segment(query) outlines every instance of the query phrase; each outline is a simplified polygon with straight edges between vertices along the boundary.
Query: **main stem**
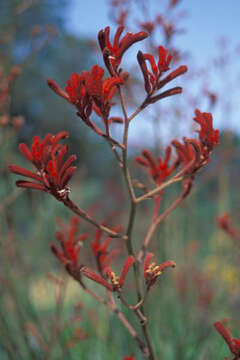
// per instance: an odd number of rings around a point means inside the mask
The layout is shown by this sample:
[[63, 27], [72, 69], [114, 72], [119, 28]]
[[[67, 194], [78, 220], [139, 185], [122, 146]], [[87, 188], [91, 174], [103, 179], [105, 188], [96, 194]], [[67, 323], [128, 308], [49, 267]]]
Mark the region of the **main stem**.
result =
[[[128, 167], [127, 158], [127, 148], [128, 132], [130, 121], [127, 115], [125, 103], [120, 86], [118, 89], [123, 113], [125, 122], [123, 138], [123, 142], [124, 148], [122, 151], [123, 159], [123, 172], [126, 183], [131, 201], [131, 205], [126, 235], [127, 237], [126, 243], [128, 254], [134, 256], [135, 260], [136, 258], [134, 251], [132, 241], [132, 234], [135, 220], [136, 216], [137, 202]], [[146, 321], [141, 323], [142, 330], [146, 341], [149, 353], [146, 357], [150, 360], [156, 360], [151, 340]], [[142, 295], [140, 283], [139, 268], [139, 264], [136, 260], [133, 265], [135, 284], [137, 295], [138, 301], [142, 301]], [[142, 305], [140, 309], [144, 317], [144, 306]]]
[[[128, 253], [128, 254], [133, 256], [136, 258], [133, 248], [132, 243], [132, 234], [136, 213], [136, 202], [131, 201], [131, 207], [128, 226], [127, 233], [128, 234], [126, 234], [128, 238], [126, 242]], [[147, 323], [148, 322], [142, 322], [141, 325], [144, 336], [148, 347], [149, 353], [148, 359], [150, 360], [154, 360], [156, 359], [153, 348], [150, 335], [148, 330]], [[139, 278], [140, 280], [139, 271], [139, 264], [136, 260], [133, 265], [135, 284], [137, 295], [138, 302], [142, 300], [141, 286], [140, 285]], [[140, 308], [143, 317], [145, 317], [145, 312], [144, 307], [142, 304]]]

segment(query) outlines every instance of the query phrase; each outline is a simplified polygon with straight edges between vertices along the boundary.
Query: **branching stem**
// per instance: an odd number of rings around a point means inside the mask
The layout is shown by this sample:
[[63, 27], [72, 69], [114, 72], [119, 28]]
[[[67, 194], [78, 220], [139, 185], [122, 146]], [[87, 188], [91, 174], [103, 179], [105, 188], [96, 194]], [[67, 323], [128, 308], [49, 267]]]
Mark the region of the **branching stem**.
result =
[[153, 220], [148, 230], [141, 249], [138, 254], [137, 257], [138, 262], [141, 262], [143, 257], [144, 256], [146, 252], [152, 237], [157, 227], [171, 212], [177, 208], [184, 199], [189, 191], [189, 188], [186, 188], [174, 202], [161, 214]]
[[[127, 152], [128, 132], [130, 121], [127, 115], [126, 107], [122, 92], [120, 87], [118, 87], [119, 94], [122, 110], [124, 117], [124, 124], [123, 144], [125, 148], [122, 152], [123, 154], [123, 171], [129, 194], [131, 203], [129, 218], [126, 235], [126, 244], [129, 255], [133, 255], [136, 260], [132, 243], [132, 235], [134, 223], [135, 222], [137, 202], [130, 174], [128, 167], [127, 158]], [[156, 359], [147, 325], [147, 319], [145, 315], [143, 304], [138, 311], [141, 316], [140, 324], [146, 341], [149, 353], [146, 359], [152, 360]], [[139, 263], [135, 262], [133, 265], [135, 284], [138, 302], [142, 302], [142, 297], [140, 281], [139, 270]], [[137, 110], [132, 116], [131, 119], [138, 114], [141, 110]]]

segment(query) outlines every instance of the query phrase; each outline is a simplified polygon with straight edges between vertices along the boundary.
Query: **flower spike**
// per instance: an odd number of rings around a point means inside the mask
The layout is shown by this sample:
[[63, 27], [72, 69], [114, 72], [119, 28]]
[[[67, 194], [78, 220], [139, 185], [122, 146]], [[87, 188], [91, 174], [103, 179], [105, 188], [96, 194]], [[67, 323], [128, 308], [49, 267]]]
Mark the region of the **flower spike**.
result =
[[131, 266], [133, 265], [134, 261], [135, 261], [133, 256], [128, 256], [123, 266], [123, 267], [119, 280], [119, 286], [122, 287], [124, 283], [126, 277]]
[[79, 261], [78, 257], [81, 247], [83, 243], [87, 238], [89, 234], [82, 234], [78, 237], [77, 234], [79, 229], [80, 219], [74, 215], [70, 220], [69, 224], [67, 225], [60, 223], [60, 230], [55, 233], [56, 238], [60, 244], [61, 249], [59, 249], [55, 243], [51, 243], [51, 249], [54, 254], [59, 260], [63, 265], [71, 264], [71, 268], [77, 269], [79, 266]]
[[202, 112], [196, 108], [195, 112], [195, 116], [196, 115], [193, 120], [200, 124], [201, 128], [199, 132], [199, 136], [202, 143], [206, 146], [208, 151], [211, 151], [214, 146], [219, 144], [219, 130], [214, 130], [213, 127], [213, 123], [212, 114], [210, 113]]
[[[168, 76], [163, 79], [161, 79], [163, 73], [170, 70], [170, 63], [172, 59], [172, 55], [167, 53], [169, 52], [162, 46], [158, 46], [158, 51], [159, 59], [157, 64], [152, 54], [143, 54], [140, 50], [137, 55], [137, 59], [143, 75], [145, 89], [147, 93], [147, 98], [144, 106], [148, 105], [149, 103], [153, 103], [165, 97], [171, 96], [182, 92], [182, 87], [176, 87], [168, 90], [153, 97], [153, 93], [162, 88], [166, 84], [177, 77], [183, 74], [187, 71], [187, 67], [183, 65], [171, 72]], [[148, 69], [147, 62], [150, 64], [151, 70]]]
[[111, 76], [118, 76], [119, 74], [118, 68], [121, 62], [123, 55], [129, 47], [135, 43], [144, 39], [149, 36], [146, 32], [142, 31], [134, 34], [128, 33], [120, 40], [121, 35], [124, 29], [124, 26], [119, 26], [114, 37], [113, 45], [111, 43], [109, 38], [110, 34], [110, 28], [109, 26], [99, 32], [98, 36], [98, 40], [101, 50], [103, 54], [103, 58], [106, 66]]
[[142, 156], [137, 156], [135, 159], [139, 164], [147, 168], [148, 168], [150, 174], [157, 185], [161, 185], [164, 180], [170, 175], [171, 175], [176, 168], [178, 164], [177, 162], [173, 162], [173, 164], [169, 166], [169, 162], [171, 157], [171, 148], [172, 147], [168, 146], [165, 151], [165, 159], [163, 159], [159, 156], [156, 163], [150, 151], [146, 149], [142, 151]]
[[183, 138], [183, 144], [177, 140], [173, 140], [172, 143], [176, 150], [178, 158], [178, 160], [182, 167], [182, 175], [192, 180], [194, 179], [196, 172], [210, 161], [210, 155], [214, 147], [219, 144], [219, 131], [213, 129], [212, 119], [212, 115], [209, 113], [201, 113], [197, 108], [195, 111], [196, 117], [193, 119], [200, 124], [201, 128], [198, 132], [199, 134], [199, 140], [187, 138]]
[[94, 65], [86, 77], [85, 82], [86, 90], [90, 97], [92, 98], [94, 107], [93, 108], [98, 115], [104, 117], [102, 118], [107, 118], [112, 104], [111, 100], [115, 94], [116, 90], [116, 86], [123, 84], [123, 80], [119, 77], [115, 77], [107, 78], [104, 80], [102, 79], [104, 74], [104, 69], [98, 66], [99, 65]]
[[76, 169], [76, 167], [71, 165], [76, 159], [76, 155], [71, 155], [66, 161], [65, 158], [67, 151], [67, 146], [58, 144], [60, 140], [68, 137], [68, 133], [65, 130], [55, 135], [47, 134], [42, 141], [39, 136], [33, 137], [33, 142], [30, 150], [26, 144], [22, 143], [19, 145], [19, 149], [23, 156], [34, 165], [37, 171], [35, 173], [14, 164], [9, 165], [9, 171], [16, 174], [29, 178], [36, 181], [30, 181], [20, 180], [15, 183], [19, 187], [36, 189], [51, 193], [55, 197], [58, 199], [62, 199], [66, 197], [69, 192], [69, 188], [67, 185]]
[[98, 134], [105, 137], [108, 136], [90, 120], [90, 116], [93, 110], [99, 117], [103, 118], [107, 133], [110, 124], [114, 122], [114, 118], [108, 119], [111, 108], [113, 104], [112, 99], [116, 92], [118, 86], [123, 84], [125, 74], [120, 73], [120, 76], [116, 76], [103, 79], [104, 75], [104, 69], [95, 64], [89, 72], [83, 70], [81, 74], [73, 73], [68, 81], [64, 91], [51, 79], [48, 80], [48, 84], [51, 89], [60, 96], [64, 98], [77, 108], [77, 114], [86, 124], [88, 126]]
[[69, 273], [84, 287], [85, 286], [82, 281], [82, 275], [100, 284], [105, 287], [110, 291], [114, 291], [113, 287], [108, 281], [91, 269], [82, 264], [79, 260], [79, 253], [84, 241], [89, 235], [84, 233], [79, 236], [77, 236], [80, 221], [79, 218], [74, 216], [72, 217], [68, 226], [64, 224], [60, 223], [61, 229], [54, 234], [56, 238], [60, 244], [60, 248], [54, 243], [51, 244], [51, 249], [53, 253], [58, 259], [66, 268]]
[[80, 268], [80, 273], [86, 277], [98, 283], [106, 288], [111, 291], [114, 291], [113, 286], [106, 280], [91, 269], [85, 266], [84, 266]]

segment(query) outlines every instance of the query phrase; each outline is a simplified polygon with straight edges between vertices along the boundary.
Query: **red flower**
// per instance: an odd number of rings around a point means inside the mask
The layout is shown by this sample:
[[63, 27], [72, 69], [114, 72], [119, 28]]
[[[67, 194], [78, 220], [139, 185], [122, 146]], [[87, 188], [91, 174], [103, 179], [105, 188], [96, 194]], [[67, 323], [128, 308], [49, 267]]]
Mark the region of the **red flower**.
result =
[[196, 117], [193, 119], [200, 124], [201, 128], [198, 132], [199, 134], [199, 140], [186, 138], [183, 138], [184, 143], [182, 143], [177, 140], [173, 140], [172, 143], [176, 149], [178, 157], [179, 163], [181, 163], [183, 170], [183, 175], [190, 177], [194, 177], [195, 173], [203, 166], [207, 164], [210, 160], [210, 156], [211, 152], [215, 146], [219, 143], [218, 137], [219, 131], [213, 129], [212, 120], [212, 115], [209, 113], [202, 113], [198, 110], [195, 110]]
[[[135, 259], [131, 256], [128, 256], [123, 266], [120, 277], [118, 277], [111, 271], [109, 267], [103, 272], [100, 268], [100, 275], [90, 268], [84, 265], [79, 259], [79, 252], [84, 240], [88, 237], [88, 234], [77, 235], [80, 221], [76, 216], [70, 219], [70, 223], [67, 227], [65, 224], [60, 223], [61, 229], [54, 234], [60, 244], [60, 248], [54, 243], [51, 244], [51, 249], [54, 254], [65, 267], [70, 274], [83, 286], [85, 286], [82, 281], [82, 275], [98, 283], [111, 291], [119, 291], [123, 286], [128, 272]], [[103, 255], [107, 247], [106, 241], [103, 246], [99, 246], [99, 239], [96, 239], [96, 242], [91, 244], [97, 256], [101, 251]], [[110, 282], [106, 280], [110, 278]], [[104, 262], [105, 264], [106, 258]]]
[[113, 77], [107, 78], [103, 81], [104, 69], [98, 66], [99, 65], [94, 65], [86, 77], [85, 83], [88, 94], [92, 97], [95, 111], [98, 115], [104, 117], [102, 118], [107, 118], [112, 104], [111, 100], [115, 94], [116, 90], [116, 86], [123, 84], [122, 78], [118, 77]]
[[165, 151], [165, 158], [164, 160], [159, 156], [156, 163], [152, 155], [149, 150], [146, 149], [141, 152], [143, 156], [139, 156], [135, 158], [138, 163], [143, 166], [147, 167], [153, 179], [156, 183], [158, 185], [160, 185], [176, 168], [177, 163], [176, 162], [171, 165], [170, 167], [169, 163], [171, 155], [171, 148], [172, 147], [168, 146]]
[[181, 169], [178, 173], [178, 177], [183, 176], [184, 197], [188, 194], [191, 188], [196, 172], [210, 161], [210, 154], [214, 147], [219, 143], [218, 138], [218, 130], [213, 130], [212, 117], [211, 113], [202, 113], [198, 110], [195, 111], [196, 117], [193, 119], [200, 124], [201, 128], [198, 132], [199, 134], [199, 140], [190, 138], [183, 138], [183, 142], [173, 139], [172, 143], [176, 150], [177, 156], [176, 160], [170, 166], [169, 164], [171, 153], [171, 147], [167, 146], [165, 153], [165, 160], [158, 156], [157, 163], [154, 159], [149, 150], [144, 150], [141, 156], [136, 157], [137, 162], [148, 169], [153, 179], [157, 185], [161, 185], [164, 180], [180, 165]]
[[95, 271], [85, 266], [80, 262], [78, 258], [80, 249], [83, 242], [88, 236], [87, 234], [83, 234], [79, 236], [77, 236], [79, 222], [79, 218], [73, 217], [70, 222], [70, 226], [67, 228], [63, 226], [61, 230], [55, 233], [55, 235], [60, 244], [61, 248], [60, 250], [53, 242], [51, 245], [51, 249], [54, 254], [65, 267], [68, 272], [83, 286], [85, 286], [82, 281], [82, 275], [104, 286], [109, 290], [113, 291], [112, 285], [106, 280], [95, 272]]
[[114, 291], [113, 286], [105, 279], [101, 276], [99, 275], [93, 270], [85, 266], [82, 266], [80, 269], [80, 273], [91, 280], [92, 280], [98, 283], [106, 288], [111, 291]]
[[226, 329], [224, 325], [220, 322], [216, 322], [214, 325], [216, 329], [220, 334], [223, 338], [227, 344], [231, 353], [235, 355], [234, 359], [232, 360], [236, 360], [240, 358], [240, 340], [237, 339], [232, 337], [232, 334], [228, 331], [230, 330]]
[[89, 118], [93, 109], [97, 115], [104, 119], [106, 127], [108, 127], [110, 123], [114, 121], [114, 119], [108, 119], [109, 114], [111, 107], [113, 104], [111, 100], [115, 94], [118, 85], [123, 84], [123, 79], [120, 77], [110, 77], [103, 80], [104, 73], [104, 69], [95, 64], [89, 72], [83, 70], [81, 74], [73, 73], [67, 83], [69, 84], [65, 87], [65, 91], [52, 79], [48, 79], [48, 84], [51, 89], [60, 96], [67, 100], [76, 107], [78, 111], [77, 113], [87, 125], [93, 129], [94, 131], [103, 136], [105, 135]]
[[135, 358], [132, 354], [132, 356], [127, 356], [123, 357], [123, 359], [121, 360], [135, 360]]
[[[168, 52], [163, 46], [159, 46], [158, 50], [159, 58], [157, 65], [153, 56], [149, 53], [144, 54], [140, 51], [138, 52], [137, 57], [144, 79], [145, 89], [148, 95], [148, 104], [153, 103], [164, 97], [171, 96], [182, 92], [182, 88], [179, 87], [173, 88], [153, 97], [151, 96], [155, 91], [160, 89], [166, 84], [187, 71], [187, 66], [181, 66], [172, 72], [167, 76], [163, 79], [161, 79], [163, 72], [170, 70], [169, 66], [172, 59], [172, 55], [168, 54]], [[147, 64], [147, 60], [150, 64], [152, 70], [149, 70]]]
[[103, 54], [103, 58], [106, 66], [110, 74], [113, 76], [119, 75], [118, 68], [121, 62], [123, 55], [128, 48], [135, 43], [144, 39], [149, 35], [146, 32], [142, 31], [134, 34], [128, 33], [120, 40], [121, 35], [124, 29], [124, 26], [119, 26], [114, 37], [113, 43], [112, 45], [109, 38], [110, 32], [110, 27], [107, 27], [99, 32], [98, 37], [99, 44]]
[[[101, 274], [104, 274], [107, 267], [108, 268], [109, 267], [114, 257], [117, 255], [118, 251], [117, 249], [109, 250], [108, 248], [112, 240], [112, 238], [108, 236], [108, 238], [107, 236], [102, 244], [100, 241], [102, 235], [102, 231], [99, 229], [96, 230], [95, 240], [91, 242], [91, 244], [92, 250], [95, 256], [98, 269]], [[120, 228], [116, 227], [111, 230], [113, 230], [117, 232]]]
[[213, 127], [213, 123], [212, 114], [210, 113], [201, 112], [201, 111], [197, 109], [195, 110], [195, 114], [194, 121], [195, 121], [200, 124], [201, 128], [199, 132], [200, 141], [202, 142], [203, 146], [207, 147], [206, 151], [210, 152], [213, 148], [214, 146], [219, 144], [219, 130], [214, 130]]
[[157, 279], [162, 273], [165, 269], [170, 267], [174, 268], [176, 265], [176, 263], [172, 261], [167, 261], [157, 266], [155, 262], [150, 263], [151, 260], [154, 256], [154, 254], [150, 253], [149, 252], [146, 256], [144, 264], [144, 275], [146, 283], [147, 289], [148, 290], [154, 285]]
[[87, 92], [85, 84], [86, 79], [88, 75], [87, 71], [83, 71], [80, 75], [76, 73], [73, 73], [70, 78], [67, 82], [68, 85], [65, 88], [66, 93], [68, 97], [68, 101], [77, 107], [79, 116], [85, 121], [87, 121], [92, 111], [92, 102], [88, 93]]
[[47, 134], [42, 141], [39, 136], [34, 137], [31, 150], [23, 143], [19, 144], [19, 149], [23, 156], [33, 164], [38, 171], [35, 173], [16, 165], [9, 165], [9, 171], [19, 175], [27, 177], [31, 179], [31, 181], [20, 180], [15, 183], [19, 187], [30, 188], [42, 190], [50, 193], [54, 196], [59, 199], [66, 197], [69, 192], [69, 189], [67, 185], [73, 174], [76, 169], [72, 164], [76, 159], [76, 155], [72, 155], [65, 160], [65, 157], [68, 149], [66, 145], [60, 145], [59, 141], [64, 138], [68, 137], [68, 133], [65, 130], [55, 135]]
[[65, 226], [65, 224], [61, 224], [61, 230], [56, 232], [55, 235], [56, 238], [60, 244], [62, 250], [59, 250], [55, 243], [51, 244], [51, 250], [60, 261], [63, 265], [70, 264], [72, 268], [77, 269], [79, 266], [78, 258], [79, 252], [83, 242], [88, 236], [88, 234], [82, 234], [78, 237], [77, 235], [79, 228], [80, 218], [73, 216], [70, 221], [69, 226]]
[[132, 256], [128, 256], [123, 266], [123, 268], [119, 277], [113, 272], [112, 272], [110, 268], [106, 269], [106, 274], [108, 279], [110, 279], [111, 283], [110, 283], [103, 277], [99, 275], [94, 271], [93, 270], [86, 267], [87, 266], [82, 266], [80, 270], [81, 274], [94, 281], [107, 288], [108, 290], [113, 291], [120, 291], [124, 284], [126, 276], [128, 272], [134, 261], [134, 259]]
[[126, 277], [130, 268], [134, 262], [135, 261], [133, 256], [128, 256], [124, 264], [121, 272], [120, 277], [117, 277], [113, 271], [109, 268], [106, 270], [106, 273], [112, 284], [113, 290], [114, 291], [121, 289], [123, 287], [125, 280]]
[[201, 162], [202, 148], [201, 144], [198, 140], [194, 139], [187, 138], [183, 138], [183, 143], [175, 139], [172, 142], [172, 143], [176, 150], [178, 158], [178, 160], [184, 170], [184, 175], [188, 174], [190, 176], [194, 174], [203, 164]]
[[177, 153], [178, 161], [182, 168], [178, 175], [183, 177], [184, 198], [188, 195], [192, 187], [195, 176], [198, 171], [205, 165], [210, 161], [209, 153], [204, 151], [203, 146], [199, 140], [193, 139], [183, 138], [183, 144], [177, 140], [173, 140], [172, 143], [175, 148]]

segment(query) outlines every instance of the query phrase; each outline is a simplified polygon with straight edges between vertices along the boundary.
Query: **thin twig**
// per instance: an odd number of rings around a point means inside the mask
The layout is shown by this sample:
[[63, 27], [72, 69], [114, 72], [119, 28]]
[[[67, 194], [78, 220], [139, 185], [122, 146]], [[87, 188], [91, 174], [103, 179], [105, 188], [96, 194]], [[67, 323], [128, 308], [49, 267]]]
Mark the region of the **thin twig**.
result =
[[149, 358], [149, 350], [137, 334], [135, 330], [125, 317], [122, 312], [120, 312], [115, 303], [112, 293], [109, 293], [109, 303], [108, 303], [111, 309], [117, 316], [122, 323], [128, 331], [129, 333], [134, 339], [137, 343], [142, 352], [144, 353], [147, 358]]
[[77, 215], [93, 225], [99, 229], [103, 231], [109, 235], [114, 238], [124, 238], [123, 235], [120, 234], [101, 224], [100, 224], [96, 221], [88, 214], [74, 203], [73, 202], [68, 196], [66, 199], [61, 199], [62, 203], [72, 211], [77, 214]]
[[119, 143], [118, 141], [114, 139], [110, 136], [105, 135], [107, 134], [102, 134], [103, 138], [104, 138], [108, 139], [111, 143], [117, 146], [123, 150], [125, 149], [123, 148], [125, 148], [123, 144]]
[[182, 177], [174, 177], [169, 180], [165, 182], [159, 186], [143, 195], [137, 198], [136, 197], [136, 202], [138, 203], [142, 201], [150, 198], [158, 193], [167, 187], [174, 183], [181, 181], [184, 178]]
[[143, 315], [139, 309], [143, 302], [143, 299], [134, 306], [131, 305], [127, 303], [127, 302], [124, 298], [122, 294], [119, 291], [118, 296], [119, 300], [120, 299], [124, 306], [125, 306], [130, 310], [134, 312], [139, 319], [141, 323], [143, 323], [147, 321], [146, 317]]
[[167, 209], [152, 222], [149, 228], [147, 233], [140, 251], [139, 252], [137, 256], [138, 263], [139, 262], [141, 262], [144, 255], [145, 254], [148, 247], [151, 239], [157, 227], [171, 212], [177, 208], [184, 199], [186, 197], [186, 193], [188, 193], [188, 189], [187, 187], [180, 195]]
[[143, 109], [141, 104], [129, 117], [129, 119], [128, 117], [129, 122], [133, 120], [133, 118], [135, 118]]

